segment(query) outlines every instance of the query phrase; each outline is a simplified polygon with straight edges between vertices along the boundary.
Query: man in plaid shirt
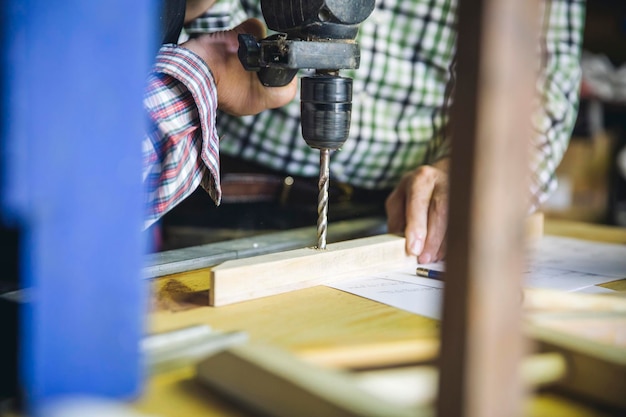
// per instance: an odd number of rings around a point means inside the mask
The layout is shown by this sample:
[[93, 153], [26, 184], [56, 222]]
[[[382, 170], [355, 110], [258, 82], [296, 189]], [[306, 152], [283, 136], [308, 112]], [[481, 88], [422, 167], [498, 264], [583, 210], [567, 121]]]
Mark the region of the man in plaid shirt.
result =
[[[342, 75], [354, 78], [354, 92], [350, 135], [343, 148], [331, 155], [331, 178], [364, 189], [390, 191], [386, 206], [389, 231], [404, 233], [407, 238], [407, 252], [416, 255], [422, 264], [443, 258], [446, 224], [449, 141], [444, 132], [447, 110], [446, 87], [451, 79], [455, 44], [456, 0], [377, 0], [374, 12], [360, 27], [358, 39], [361, 49], [361, 65], [359, 69], [342, 71]], [[531, 160], [532, 182], [530, 191], [532, 209], [537, 208], [556, 187], [554, 172], [567, 146], [577, 111], [580, 74], [579, 61], [584, 21], [584, 0], [543, 0], [542, 5], [542, 32], [538, 50], [541, 60], [537, 89], [539, 98], [533, 123], [535, 133], [532, 138], [533, 152]], [[317, 177], [319, 168], [319, 153], [307, 146], [301, 136], [299, 103], [295, 101], [283, 107], [250, 117], [219, 116], [217, 130], [222, 137], [221, 152], [225, 154], [295, 176]], [[262, 17], [258, 0], [219, 0], [212, 9], [186, 26], [187, 34], [192, 35], [230, 28], [249, 17]]]

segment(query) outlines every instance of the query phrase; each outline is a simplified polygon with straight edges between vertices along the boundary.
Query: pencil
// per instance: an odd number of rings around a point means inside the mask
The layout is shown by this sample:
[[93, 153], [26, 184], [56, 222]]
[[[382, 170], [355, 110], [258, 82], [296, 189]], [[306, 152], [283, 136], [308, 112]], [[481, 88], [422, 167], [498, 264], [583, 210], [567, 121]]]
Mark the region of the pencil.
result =
[[439, 280], [443, 279], [443, 272], [441, 271], [425, 268], [421, 267], [416, 268], [416, 274], [417, 276], [429, 278], [434, 279], [439, 279]]

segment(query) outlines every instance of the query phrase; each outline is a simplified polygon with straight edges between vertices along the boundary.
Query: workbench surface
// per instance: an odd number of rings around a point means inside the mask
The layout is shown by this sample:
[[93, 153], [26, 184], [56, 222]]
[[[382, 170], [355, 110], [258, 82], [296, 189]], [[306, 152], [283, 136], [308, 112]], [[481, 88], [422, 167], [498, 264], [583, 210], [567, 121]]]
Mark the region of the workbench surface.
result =
[[[271, 344], [294, 353], [313, 348], [319, 349], [373, 343], [415, 340], [437, 344], [439, 325], [437, 321], [419, 316], [328, 287], [320, 286], [216, 308], [208, 307], [208, 296], [204, 286], [197, 282], [202, 279], [196, 274], [184, 273], [155, 280], [153, 287], [153, 309], [149, 321], [149, 329], [154, 332], [162, 332], [202, 323], [220, 330], [242, 330], [247, 332], [251, 341]], [[152, 415], [165, 417], [206, 416], [245, 416], [250, 415], [194, 381], [194, 369], [186, 367], [153, 377], [147, 383], [143, 395], [134, 404], [135, 408]], [[602, 412], [587, 405], [549, 393], [542, 393], [529, 401], [527, 415], [552, 417], [607, 416]], [[626, 244], [626, 230], [559, 220], [546, 220], [545, 234], [575, 237], [598, 241]]]

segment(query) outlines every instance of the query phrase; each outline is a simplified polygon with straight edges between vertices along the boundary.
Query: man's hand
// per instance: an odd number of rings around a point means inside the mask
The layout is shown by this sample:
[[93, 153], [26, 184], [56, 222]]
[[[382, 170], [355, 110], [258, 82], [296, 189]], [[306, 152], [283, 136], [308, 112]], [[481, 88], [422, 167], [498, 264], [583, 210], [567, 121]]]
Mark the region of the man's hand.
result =
[[238, 116], [258, 113], [266, 109], [280, 107], [286, 104], [294, 98], [297, 88], [297, 81], [295, 77], [289, 85], [282, 87], [266, 87], [261, 84], [256, 73], [247, 71], [243, 67], [237, 56], [238, 44], [238, 33], [250, 33], [258, 39], [265, 37], [265, 29], [262, 23], [256, 19], [249, 19], [232, 30], [207, 34], [190, 40], [180, 45], [198, 54], [206, 62], [214, 76], [217, 85], [218, 107], [227, 113]]
[[419, 263], [427, 263], [439, 261], [445, 256], [446, 249], [445, 240], [447, 228], [448, 198], [448, 159], [442, 159], [434, 164], [420, 167], [404, 175], [398, 185], [386, 200], [386, 210], [388, 218], [388, 229], [390, 233], [404, 233], [406, 240], [406, 250], [408, 254], [418, 256]]

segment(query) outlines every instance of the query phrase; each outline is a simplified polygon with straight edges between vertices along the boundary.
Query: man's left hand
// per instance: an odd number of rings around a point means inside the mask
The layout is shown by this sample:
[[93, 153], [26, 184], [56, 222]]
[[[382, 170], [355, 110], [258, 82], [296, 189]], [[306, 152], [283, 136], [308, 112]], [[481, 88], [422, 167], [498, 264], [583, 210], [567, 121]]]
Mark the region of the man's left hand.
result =
[[427, 263], [439, 261], [444, 258], [446, 250], [446, 244], [445, 240], [447, 228], [448, 200], [448, 171], [449, 159], [445, 158], [431, 165], [422, 166], [404, 175], [395, 189], [386, 200], [386, 209], [388, 220], [388, 232], [393, 233], [404, 233], [406, 240], [406, 252], [411, 255], [418, 256], [418, 263]]

